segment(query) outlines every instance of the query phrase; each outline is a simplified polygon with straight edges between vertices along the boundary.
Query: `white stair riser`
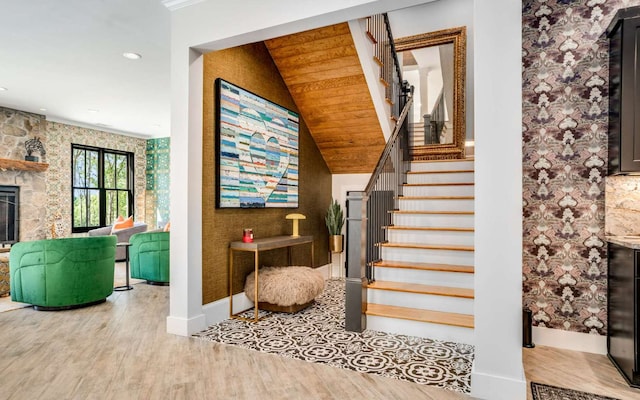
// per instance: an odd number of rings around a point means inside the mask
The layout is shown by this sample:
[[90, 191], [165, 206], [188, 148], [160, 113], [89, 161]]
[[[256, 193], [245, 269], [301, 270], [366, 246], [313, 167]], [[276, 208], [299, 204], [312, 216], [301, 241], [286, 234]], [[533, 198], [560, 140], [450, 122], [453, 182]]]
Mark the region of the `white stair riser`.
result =
[[395, 334], [400, 334], [458, 343], [474, 345], [474, 330], [470, 328], [466, 328], [453, 326], [429, 323], [400, 319], [367, 315], [366, 325], [367, 329]]
[[383, 290], [379, 290], [368, 288], [367, 293], [369, 303], [389, 305], [401, 307], [413, 308], [472, 315], [474, 311], [473, 299], [434, 295]]
[[394, 225], [400, 226], [423, 227], [459, 227], [474, 228], [474, 214], [466, 215], [436, 214], [394, 214], [393, 221]]
[[412, 171], [437, 171], [448, 170], [446, 171], [455, 170], [474, 170], [474, 161], [458, 161], [454, 162], [448, 161], [450, 162], [411, 162], [410, 169]]
[[474, 173], [470, 172], [465, 173], [441, 173], [419, 174], [407, 174], [407, 183], [444, 183], [457, 182], [474, 183]]
[[403, 195], [406, 196], [474, 196], [474, 185], [465, 185], [463, 186], [407, 186], [403, 187]]
[[449, 199], [445, 200], [401, 199], [399, 201], [399, 209], [402, 211], [474, 211], [474, 200], [453, 200]]
[[396, 229], [389, 229], [387, 238], [390, 243], [409, 243], [435, 245], [435, 244], [450, 245], [466, 245], [473, 246], [474, 242], [474, 232], [439, 231], [402, 230]]
[[438, 271], [428, 271], [405, 268], [375, 267], [374, 269], [375, 279], [379, 281], [385, 281], [411, 283], [472, 289], [474, 288], [474, 274], [470, 273], [465, 273]]
[[383, 247], [381, 253], [383, 260], [405, 261], [414, 262], [424, 262], [444, 264], [462, 265], [473, 266], [474, 264], [474, 253], [470, 251], [436, 250], [432, 250], [405, 248], [393, 248]]

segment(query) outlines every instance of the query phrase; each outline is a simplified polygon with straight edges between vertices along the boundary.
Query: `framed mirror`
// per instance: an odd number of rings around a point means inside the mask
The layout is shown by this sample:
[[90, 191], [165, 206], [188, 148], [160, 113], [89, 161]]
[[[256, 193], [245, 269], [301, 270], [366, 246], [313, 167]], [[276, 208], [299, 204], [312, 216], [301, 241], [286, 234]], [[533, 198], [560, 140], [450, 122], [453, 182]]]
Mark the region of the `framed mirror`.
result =
[[466, 63], [466, 26], [449, 29], [395, 39], [394, 44], [402, 67], [403, 79], [414, 85], [414, 109], [410, 134], [412, 146], [411, 157], [416, 160], [465, 158], [465, 85]]

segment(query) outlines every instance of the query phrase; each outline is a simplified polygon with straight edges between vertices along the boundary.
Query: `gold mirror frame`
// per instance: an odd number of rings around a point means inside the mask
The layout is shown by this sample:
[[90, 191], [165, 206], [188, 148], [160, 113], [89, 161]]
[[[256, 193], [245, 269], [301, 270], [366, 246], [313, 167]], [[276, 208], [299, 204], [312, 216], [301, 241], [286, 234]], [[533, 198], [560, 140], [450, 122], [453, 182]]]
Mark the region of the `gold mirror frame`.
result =
[[454, 47], [453, 96], [453, 127], [454, 131], [453, 138], [453, 143], [420, 145], [412, 148], [411, 154], [413, 160], [456, 159], [465, 158], [465, 141], [466, 137], [465, 130], [466, 123], [465, 112], [465, 87], [466, 65], [466, 27], [459, 27], [395, 39], [394, 43], [396, 52], [406, 51], [452, 43]]

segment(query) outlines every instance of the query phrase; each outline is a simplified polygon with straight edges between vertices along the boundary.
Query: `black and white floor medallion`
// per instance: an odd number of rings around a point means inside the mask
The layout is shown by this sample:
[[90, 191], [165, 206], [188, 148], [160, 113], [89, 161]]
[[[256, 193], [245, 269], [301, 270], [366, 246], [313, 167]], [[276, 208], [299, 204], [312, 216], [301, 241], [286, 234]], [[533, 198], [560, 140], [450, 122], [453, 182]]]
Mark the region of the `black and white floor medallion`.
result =
[[[280, 355], [285, 357], [326, 364], [335, 367], [364, 372], [421, 384], [429, 385], [464, 393], [470, 393], [470, 376], [474, 353], [474, 346], [401, 335], [395, 335], [368, 330], [361, 333], [344, 331], [344, 279], [330, 279], [327, 283], [324, 293], [316, 299], [316, 304], [295, 314], [275, 313], [257, 323], [233, 319], [223, 321], [193, 336], [210, 341], [234, 345], [249, 349]], [[251, 309], [248, 314], [254, 315]]]

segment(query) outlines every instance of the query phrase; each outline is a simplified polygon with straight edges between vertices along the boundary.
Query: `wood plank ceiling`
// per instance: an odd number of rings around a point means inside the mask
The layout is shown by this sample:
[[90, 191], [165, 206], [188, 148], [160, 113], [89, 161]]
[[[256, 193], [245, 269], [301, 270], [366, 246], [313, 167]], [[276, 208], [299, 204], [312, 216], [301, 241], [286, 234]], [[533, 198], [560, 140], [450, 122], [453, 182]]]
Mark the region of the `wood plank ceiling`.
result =
[[348, 23], [334, 25], [268, 40], [265, 43], [276, 65], [331, 172], [336, 174], [349, 173], [372, 173], [385, 144], [383, 134], [354, 44]]

